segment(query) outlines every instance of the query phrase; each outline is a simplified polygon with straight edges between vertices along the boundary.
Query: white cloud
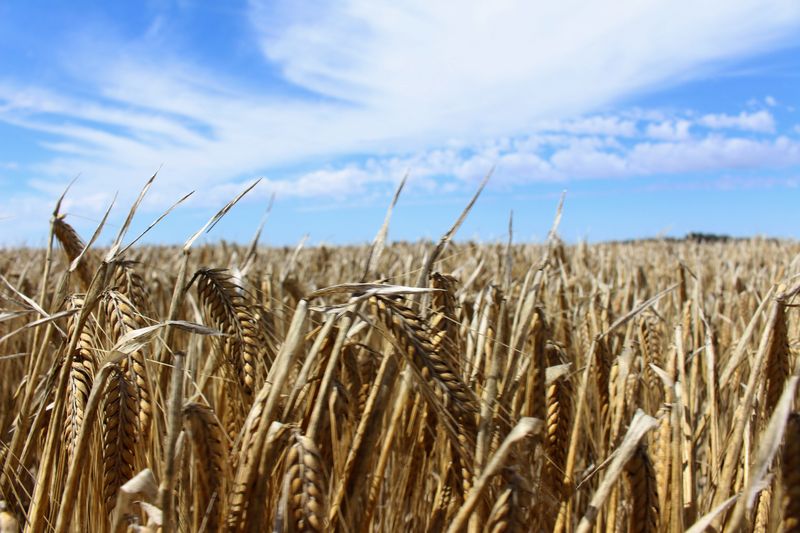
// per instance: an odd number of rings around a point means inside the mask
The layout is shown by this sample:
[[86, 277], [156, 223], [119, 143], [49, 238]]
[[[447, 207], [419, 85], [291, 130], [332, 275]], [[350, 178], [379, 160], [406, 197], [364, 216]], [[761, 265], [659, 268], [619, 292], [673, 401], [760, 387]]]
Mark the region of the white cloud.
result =
[[[557, 182], [607, 178], [627, 178], [662, 175], [667, 176], [708, 171], [778, 169], [800, 165], [800, 141], [781, 136], [771, 139], [752, 139], [740, 137], [726, 137], [718, 134], [668, 141], [637, 140], [632, 142], [611, 142], [598, 138], [552, 136], [535, 134], [529, 137], [520, 138], [500, 149], [492, 143], [474, 146], [466, 152], [433, 150], [406, 157], [377, 158], [360, 167], [350, 165], [335, 171], [330, 170], [308, 173], [296, 180], [274, 183], [287, 195], [327, 195], [327, 186], [317, 186], [317, 182], [329, 184], [331, 190], [339, 191], [348, 187], [358, 194], [363, 194], [372, 186], [394, 182], [404, 169], [410, 169], [413, 188], [416, 180], [422, 181], [431, 176], [452, 176], [464, 184], [472, 184], [483, 176], [489, 168], [495, 167], [491, 185], [502, 189], [526, 183]], [[451, 182], [438, 183], [433, 190], [450, 191], [460, 186]], [[740, 183], [732, 178], [730, 183]]]
[[743, 111], [737, 115], [719, 114], [708, 114], [700, 118], [698, 122], [706, 127], [714, 129], [738, 129], [748, 131], [764, 133], [772, 133], [775, 129], [775, 122], [772, 114], [765, 110], [750, 113]]
[[545, 116], [556, 118], [566, 113], [582, 112], [653, 84], [697, 74], [712, 61], [759, 49], [781, 40], [800, 20], [800, 6], [790, 0], [764, 3], [753, 0], [725, 2], [647, 2], [624, 0], [611, 4], [570, 1], [554, 3], [502, 1], [498, 2], [424, 1], [398, 2], [363, 0], [328, 3], [316, 1], [280, 0], [276, 2], [251, 1], [266, 57], [280, 65], [287, 79], [310, 90], [372, 110], [395, 127], [407, 123], [410, 109], [416, 113], [415, 121], [426, 131], [445, 127], [457, 132], [476, 126], [495, 135]]
[[758, 140], [735, 137], [731, 138], [713, 135], [696, 141], [655, 143], [643, 143], [635, 145], [629, 152], [629, 160], [634, 173], [649, 174], [664, 174], [726, 169], [749, 168], [779, 168], [796, 165], [800, 165], [800, 143], [782, 136], [772, 140]]
[[784, 168], [800, 164], [800, 142], [781, 137], [769, 140], [760, 140], [712, 135], [707, 137], [680, 141], [660, 142], [643, 141], [635, 143], [621, 151], [612, 152], [590, 148], [583, 150], [575, 146], [564, 152], [558, 152], [554, 157], [557, 169], [568, 174], [582, 173], [583, 177], [631, 177], [649, 175], [664, 175], [733, 169]]
[[680, 141], [688, 139], [690, 135], [691, 121], [684, 119], [677, 120], [667, 120], [656, 123], [649, 124], [646, 129], [646, 135], [651, 138], [655, 139], [664, 140]]

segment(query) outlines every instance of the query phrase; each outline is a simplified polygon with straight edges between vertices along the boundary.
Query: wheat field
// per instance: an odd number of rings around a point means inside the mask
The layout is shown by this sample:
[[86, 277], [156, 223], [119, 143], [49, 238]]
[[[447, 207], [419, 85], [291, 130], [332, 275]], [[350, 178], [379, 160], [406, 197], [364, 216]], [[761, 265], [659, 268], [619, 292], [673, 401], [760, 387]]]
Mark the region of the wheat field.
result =
[[0, 254], [0, 507], [0, 531], [183, 531], [499, 532], [800, 531], [800, 415], [796, 413], [799, 244], [770, 240], [657, 240], [623, 243], [565, 245], [553, 232], [543, 245], [451, 243], [458, 221], [439, 243], [386, 243], [386, 223], [371, 246], [265, 248], [235, 244], [121, 247], [123, 233], [111, 247], [86, 246], [94, 237], [78, 235], [56, 207], [48, 249], [4, 249]]

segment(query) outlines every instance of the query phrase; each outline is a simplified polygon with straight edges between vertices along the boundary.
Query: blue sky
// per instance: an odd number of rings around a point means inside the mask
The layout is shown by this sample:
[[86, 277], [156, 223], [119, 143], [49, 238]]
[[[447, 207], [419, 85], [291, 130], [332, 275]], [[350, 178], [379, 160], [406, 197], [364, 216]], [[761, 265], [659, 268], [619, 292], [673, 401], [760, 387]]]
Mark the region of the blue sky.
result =
[[487, 171], [495, 168], [490, 184], [460, 233], [461, 238], [504, 239], [509, 211], [513, 210], [517, 240], [543, 240], [562, 190], [568, 191], [561, 233], [569, 241], [630, 238], [697, 231], [798, 238], [800, 228], [800, 4], [794, 0], [539, 2], [424, 1], [394, 2], [380, 0], [207, 2], [155, 0], [142, 2], [5, 2], [0, 5], [0, 244], [44, 244], [53, 203], [73, 177], [79, 176], [64, 205], [70, 221], [87, 235], [118, 193], [108, 235], [112, 234], [145, 180], [161, 168], [137, 223], [143, 227], [187, 191], [198, 191], [151, 234], [150, 242], [181, 242], [255, 177], [263, 181], [208, 237], [246, 241], [252, 235], [272, 194], [277, 198], [263, 239], [270, 244], [291, 244], [309, 233], [311, 242], [363, 242], [373, 238], [397, 182], [408, 172], [410, 181], [394, 213], [391, 239], [436, 238], [450, 225]]

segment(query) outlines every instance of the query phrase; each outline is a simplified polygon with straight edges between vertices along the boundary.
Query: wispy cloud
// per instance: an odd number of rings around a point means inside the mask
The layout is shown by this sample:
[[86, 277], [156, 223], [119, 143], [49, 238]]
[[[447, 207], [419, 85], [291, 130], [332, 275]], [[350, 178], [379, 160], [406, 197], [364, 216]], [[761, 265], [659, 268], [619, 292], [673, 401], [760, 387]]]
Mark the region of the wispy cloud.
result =
[[757, 51], [781, 41], [799, 23], [800, 7], [789, 0], [765, 3], [749, 0], [726, 2], [643, 2], [624, 0], [613, 4], [566, 1], [555, 4], [506, 1], [502, 2], [414, 1], [404, 3], [358, 0], [335, 3], [283, 0], [276, 2], [251, 1], [265, 56], [280, 65], [287, 79], [312, 91], [373, 110], [391, 123], [408, 124], [409, 113], [416, 112], [415, 122], [424, 129], [449, 128], [456, 133], [477, 125], [500, 134], [542, 117], [584, 112], [634, 91], [670, 80], [685, 79], [705, 71], [711, 62]]

